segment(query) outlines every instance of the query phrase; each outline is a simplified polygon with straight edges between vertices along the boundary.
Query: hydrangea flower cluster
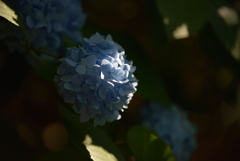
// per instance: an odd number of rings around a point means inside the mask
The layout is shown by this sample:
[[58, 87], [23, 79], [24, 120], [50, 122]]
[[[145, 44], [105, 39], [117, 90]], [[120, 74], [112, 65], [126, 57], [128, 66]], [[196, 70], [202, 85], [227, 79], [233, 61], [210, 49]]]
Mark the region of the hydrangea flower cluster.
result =
[[143, 125], [157, 132], [158, 135], [172, 148], [176, 161], [189, 161], [194, 150], [196, 149], [197, 145], [195, 137], [196, 130], [195, 126], [191, 123], [189, 121], [187, 117], [187, 113], [186, 112], [181, 110], [175, 106], [172, 107], [171, 110], [164, 107], [154, 102], [151, 102], [149, 106], [142, 109], [143, 123]]
[[127, 106], [132, 97], [134, 92], [136, 92], [137, 81], [133, 74], [136, 68], [132, 66], [132, 62], [126, 60], [125, 52], [122, 47], [113, 41], [111, 36], [109, 35], [105, 38], [98, 33], [97, 33], [89, 38], [91, 39], [84, 38], [84, 42], [80, 48], [69, 48], [69, 55], [65, 58], [61, 59], [62, 65], [58, 66], [57, 73], [59, 76], [55, 76], [55, 81], [58, 82], [60, 89], [60, 94], [63, 94], [65, 101], [66, 102], [74, 104], [73, 107], [76, 113], [80, 114], [80, 121], [85, 122], [92, 118], [94, 119], [94, 126], [99, 125], [103, 125], [107, 122], [120, 119], [121, 116], [119, 112], [127, 108]]
[[77, 0], [23, 0], [14, 3], [17, 10], [19, 14], [23, 21], [28, 33], [32, 47], [40, 49], [51, 52], [56, 54], [63, 41], [62, 38], [63, 34], [76, 44], [82, 41], [82, 36], [79, 30], [83, 25], [85, 20], [86, 16], [82, 11], [80, 2]]

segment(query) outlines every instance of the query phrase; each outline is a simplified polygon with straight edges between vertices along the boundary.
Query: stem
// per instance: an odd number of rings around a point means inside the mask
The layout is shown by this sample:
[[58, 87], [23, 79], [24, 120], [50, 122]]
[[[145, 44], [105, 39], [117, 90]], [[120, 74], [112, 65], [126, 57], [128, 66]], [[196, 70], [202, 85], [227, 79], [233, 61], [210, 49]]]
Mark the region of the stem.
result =
[[44, 64], [45, 63], [44, 60], [39, 57], [33, 50], [29, 50], [30, 53], [38, 60], [42, 63]]
[[23, 31], [27, 41], [27, 45], [25, 47], [29, 49], [31, 54], [39, 60], [41, 59], [42, 60], [39, 56], [37, 56], [35, 52], [33, 55], [32, 51], [38, 52], [44, 54], [54, 57], [60, 59], [58, 58], [62, 58], [59, 56], [46, 51], [40, 50], [42, 49], [36, 49], [31, 47], [30, 44], [30, 40], [29, 36], [27, 32], [27, 30], [23, 23], [21, 19], [17, 18], [19, 19], [15, 19], [16, 22], [18, 22]]
[[27, 30], [22, 21], [20, 18], [14, 20], [17, 22], [18, 22], [20, 27], [21, 27], [24, 34], [26, 38], [27, 42], [27, 47], [30, 48], [30, 39], [28, 35]]
[[37, 52], [51, 56], [59, 59], [59, 58], [63, 58], [61, 57], [60, 56], [46, 51], [39, 49], [32, 48], [30, 49], [36, 52]]

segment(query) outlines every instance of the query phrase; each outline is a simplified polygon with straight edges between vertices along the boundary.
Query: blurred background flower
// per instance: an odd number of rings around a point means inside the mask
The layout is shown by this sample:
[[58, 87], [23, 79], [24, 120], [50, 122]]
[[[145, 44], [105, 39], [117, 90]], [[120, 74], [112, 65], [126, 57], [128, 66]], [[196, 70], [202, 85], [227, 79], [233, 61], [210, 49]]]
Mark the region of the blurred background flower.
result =
[[[83, 41], [82, 32], [81, 34], [80, 30], [83, 26], [85, 22], [86, 16], [82, 9], [81, 2], [77, 0], [52, 0], [48, 1], [30, 0], [25, 0], [23, 1], [10, 1], [15, 10], [23, 24], [28, 35], [28, 39], [22, 30], [17, 29], [18, 35], [13, 35], [19, 39], [20, 43], [27, 46], [28, 40], [32, 48], [41, 50], [60, 55], [61, 56], [65, 56], [66, 52], [63, 40], [65, 36], [74, 43], [77, 44]], [[49, 60], [53, 60], [53, 58], [42, 53], [41, 57]], [[10, 32], [9, 30], [3, 30], [5, 31]]]
[[191, 157], [194, 151], [197, 147], [196, 134], [196, 128], [188, 119], [188, 114], [184, 111], [180, 109], [176, 106], [175, 105], [170, 108], [172, 109], [169, 109], [155, 102], [151, 102], [147, 107], [143, 108], [142, 109], [142, 123], [144, 126], [153, 130], [158, 134], [163, 141], [164, 141], [171, 147], [176, 160], [177, 161], [187, 161], [191, 160]]

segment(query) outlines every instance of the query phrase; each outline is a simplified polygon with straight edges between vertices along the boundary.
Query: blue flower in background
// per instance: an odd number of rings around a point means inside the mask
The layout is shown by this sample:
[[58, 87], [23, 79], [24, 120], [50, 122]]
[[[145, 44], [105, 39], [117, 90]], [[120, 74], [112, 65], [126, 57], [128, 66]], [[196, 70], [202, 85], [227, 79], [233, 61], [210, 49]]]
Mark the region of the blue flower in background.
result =
[[120, 119], [121, 116], [119, 112], [124, 110], [127, 106], [132, 97], [134, 92], [136, 92], [137, 81], [133, 74], [136, 68], [132, 66], [132, 62], [127, 61], [126, 58], [125, 53], [121, 46], [114, 42], [109, 34], [106, 38], [97, 33], [88, 39], [84, 38], [84, 43], [78, 48], [69, 48], [69, 55], [65, 58], [61, 59], [62, 64], [58, 67], [57, 72], [58, 76], [55, 77], [55, 81], [58, 82], [60, 89], [60, 94], [63, 94], [65, 101], [66, 102], [74, 104], [73, 107], [76, 113], [80, 114], [80, 121], [85, 122], [92, 118], [94, 119], [94, 126], [99, 125], [103, 125], [107, 122]]
[[10, 22], [1, 17], [0, 18], [0, 40], [1, 45], [6, 46], [9, 51], [9, 52], [13, 52], [18, 51], [16, 52], [23, 53], [27, 51], [27, 49], [26, 48], [22, 46], [21, 42], [19, 42], [19, 38], [22, 36], [20, 28], [14, 25]]
[[172, 148], [176, 161], [189, 161], [194, 150], [196, 149], [197, 145], [195, 137], [196, 130], [195, 126], [191, 123], [189, 121], [187, 117], [187, 113], [174, 106], [170, 109], [168, 109], [154, 102], [151, 102], [149, 106], [142, 109], [143, 123], [143, 125], [157, 132], [158, 135]]
[[75, 43], [82, 42], [82, 36], [79, 30], [83, 25], [86, 17], [82, 10], [80, 2], [77, 0], [25, 0], [21, 1], [16, 1], [14, 4], [17, 9], [18, 13], [22, 19], [27, 30], [28, 34], [30, 38], [31, 46], [35, 48], [41, 49], [46, 51], [51, 52], [56, 54], [60, 47], [63, 43], [62, 36], [64, 35], [68, 38]]

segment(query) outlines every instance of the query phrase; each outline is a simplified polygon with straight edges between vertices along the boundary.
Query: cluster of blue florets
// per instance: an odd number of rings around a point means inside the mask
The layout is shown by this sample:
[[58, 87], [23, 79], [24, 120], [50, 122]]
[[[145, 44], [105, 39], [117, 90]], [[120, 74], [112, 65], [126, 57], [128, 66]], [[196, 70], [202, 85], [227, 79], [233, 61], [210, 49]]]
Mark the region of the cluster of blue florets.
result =
[[132, 97], [134, 92], [136, 92], [137, 81], [133, 74], [136, 68], [132, 66], [132, 62], [127, 61], [123, 48], [112, 40], [112, 38], [109, 34], [106, 38], [97, 33], [88, 39], [84, 38], [84, 42], [81, 47], [77, 48], [74, 47], [69, 49], [69, 55], [65, 58], [61, 59], [62, 64], [58, 67], [57, 74], [60, 76], [56, 76], [55, 81], [59, 83], [60, 90], [60, 94], [63, 94], [65, 101], [74, 104], [73, 108], [75, 112], [80, 114], [80, 121], [85, 122], [91, 118], [94, 118], [94, 125], [103, 125], [107, 122], [120, 119], [121, 116], [119, 112], [128, 107], [128, 104]]
[[143, 123], [143, 125], [157, 132], [158, 135], [172, 148], [176, 161], [189, 161], [193, 152], [196, 148], [197, 147], [197, 143], [195, 137], [196, 131], [196, 127], [188, 120], [188, 116], [186, 112], [174, 106], [170, 109], [168, 109], [154, 102], [151, 102], [149, 106], [145, 108], [142, 109]]
[[63, 46], [63, 42], [62, 38], [64, 34], [68, 38], [73, 42], [78, 43], [82, 41], [82, 36], [79, 30], [83, 25], [85, 21], [86, 15], [82, 11], [80, 2], [77, 0], [26, 0], [22, 1], [16, 1], [15, 6], [20, 17], [23, 21], [28, 33], [30, 41], [32, 47], [50, 52], [57, 54], [59, 53], [59, 47]]

